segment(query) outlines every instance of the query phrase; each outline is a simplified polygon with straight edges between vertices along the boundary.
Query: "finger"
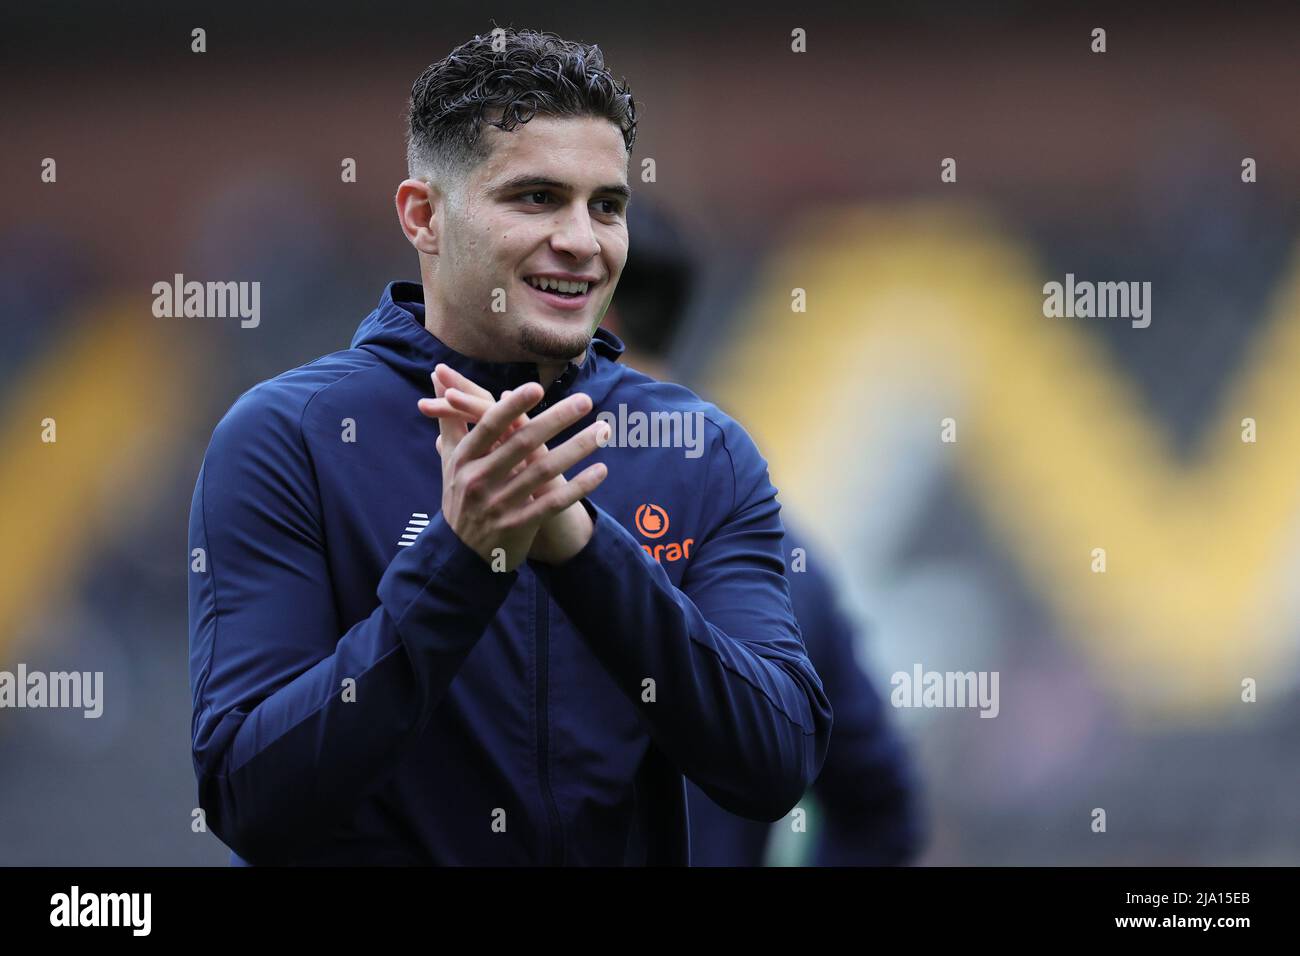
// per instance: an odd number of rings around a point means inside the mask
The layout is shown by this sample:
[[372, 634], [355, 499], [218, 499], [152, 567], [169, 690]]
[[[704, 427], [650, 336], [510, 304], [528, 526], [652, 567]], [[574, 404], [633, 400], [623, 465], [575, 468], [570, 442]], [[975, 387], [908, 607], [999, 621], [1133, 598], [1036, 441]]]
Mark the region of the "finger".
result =
[[510, 508], [516, 507], [529, 496], [538, 496], [546, 486], [557, 479], [563, 484], [563, 474], [598, 448], [602, 438], [609, 429], [608, 423], [598, 421], [592, 424], [556, 448], [548, 451], [543, 455], [535, 455], [530, 463], [513, 477], [500, 494], [499, 500]]
[[511, 479], [523, 471], [526, 467], [546, 454], [546, 450], [544, 446], [540, 446], [514, 467], [506, 479]]
[[[485, 456], [497, 440], [503, 436], [513, 420], [536, 405], [543, 398], [544, 391], [539, 383], [529, 382], [506, 394], [486, 411], [477, 425], [461, 443], [460, 453], [468, 459], [477, 459]], [[517, 441], [518, 435], [526, 431], [529, 426], [525, 426], [509, 438], [504, 446], [491, 454], [499, 455], [506, 445]], [[516, 460], [523, 457], [538, 442], [534, 442], [521, 452]]]
[[[442, 414], [454, 414], [459, 415], [472, 422], [477, 422], [494, 402], [489, 393], [484, 393], [485, 397], [467, 394], [456, 387], [450, 387], [442, 399], [423, 400], [430, 403], [428, 410], [421, 409], [432, 418]], [[511, 477], [521, 472], [526, 465], [530, 464], [545, 453], [545, 446], [541, 445], [512, 468]], [[521, 415], [511, 422], [503, 436], [492, 447], [497, 448], [511, 434], [529, 421], [527, 415]], [[508, 389], [501, 397], [510, 394]], [[440, 402], [445, 404], [439, 405], [433, 404]]]
[[[490, 475], [499, 476], [508, 474], [516, 464], [536, 448], [583, 417], [591, 410], [592, 402], [589, 396], [584, 393], [577, 393], [564, 399], [530, 420], [502, 443], [500, 447], [484, 457]], [[499, 402], [485, 417], [484, 422], [502, 406]]]
[[[520, 415], [509, 424], [503, 434], [493, 445], [491, 451], [497, 448], [512, 434], [528, 421], [527, 415]], [[522, 469], [525, 463], [530, 462], [539, 452], [535, 451], [525, 458], [523, 463], [516, 465], [512, 475]], [[509, 394], [511, 390], [507, 390], [502, 393], [503, 400]], [[476, 414], [471, 419], [476, 422], [482, 415]], [[460, 398], [467, 397], [460, 394]], [[479, 399], [472, 399], [477, 403]]]
[[[490, 402], [458, 393], [460, 402], [473, 410], [454, 408], [449, 404], [446, 397], [431, 399], [425, 398], [418, 401], [417, 405], [421, 413], [430, 418], [439, 419], [446, 417], [457, 418], [465, 424], [476, 423], [489, 406]], [[512, 469], [511, 478], [543, 454], [545, 446], [541, 446]], [[494, 444], [493, 448], [499, 447], [502, 441], [528, 421], [527, 415], [521, 415], [509, 425], [504, 436]], [[436, 445], [440, 454], [442, 448]]]
[[[485, 398], [467, 393], [456, 386], [450, 386], [444, 394], [445, 399], [450, 406], [465, 414], [473, 416], [474, 420], [479, 420], [496, 401], [490, 397]], [[502, 393], [504, 398], [507, 393]]]
[[603, 482], [609, 471], [604, 463], [595, 463], [567, 483], [534, 498], [532, 502], [524, 507], [519, 519], [522, 524], [529, 524], [535, 521], [541, 521], [558, 513], [589, 494]]
[[445, 387], [452, 387], [457, 388], [477, 398], [484, 399], [489, 402], [494, 401], [493, 394], [443, 362], [435, 366], [435, 375], [443, 382]]
[[[485, 399], [481, 397], [469, 395], [456, 388], [451, 388], [445, 395], [449, 402], [460, 414], [469, 416], [469, 420], [477, 422], [493, 404], [494, 400], [489, 397]], [[521, 415], [513, 421], [506, 432], [507, 436], [516, 429], [527, 423], [528, 419], [527, 415]]]
[[[468, 432], [467, 426], [463, 421], [446, 418], [438, 418], [440, 434], [443, 438], [442, 449], [448, 455], [454, 452], [459, 443], [464, 440]], [[433, 383], [437, 397], [446, 399], [444, 395], [445, 390], [435, 378]]]
[[443, 397], [434, 399], [424, 398], [418, 401], [417, 405], [421, 413], [427, 417], [431, 418], [454, 417], [468, 423], [477, 421], [477, 416], [450, 406]]
[[[547, 453], [547, 448], [543, 445], [530, 452], [522, 461], [515, 465], [508, 477], [512, 478], [530, 464]], [[511, 422], [503, 436], [494, 443], [492, 450], [497, 448], [512, 434], [528, 421], [527, 415], [522, 415]]]

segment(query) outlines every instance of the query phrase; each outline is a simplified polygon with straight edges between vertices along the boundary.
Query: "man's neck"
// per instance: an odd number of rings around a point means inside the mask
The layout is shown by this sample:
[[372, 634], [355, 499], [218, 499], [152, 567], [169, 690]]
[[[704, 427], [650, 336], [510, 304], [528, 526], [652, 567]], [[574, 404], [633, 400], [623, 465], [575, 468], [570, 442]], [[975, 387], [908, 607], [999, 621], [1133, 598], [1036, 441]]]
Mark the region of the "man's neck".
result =
[[[545, 389], [549, 389], [551, 384], [561, 377], [567, 368], [568, 362], [545, 361], [537, 363], [539, 381]], [[587, 356], [585, 351], [581, 355], [574, 357], [571, 361], [581, 366]]]

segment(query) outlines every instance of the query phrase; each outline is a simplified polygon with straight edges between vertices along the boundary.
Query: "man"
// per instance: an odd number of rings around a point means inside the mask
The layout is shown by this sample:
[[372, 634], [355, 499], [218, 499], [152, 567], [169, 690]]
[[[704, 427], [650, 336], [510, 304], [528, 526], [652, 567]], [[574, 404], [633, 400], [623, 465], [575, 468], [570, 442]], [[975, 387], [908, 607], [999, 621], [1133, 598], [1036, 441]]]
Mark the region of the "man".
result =
[[[635, 134], [634, 100], [606, 69], [599, 49], [545, 34], [497, 31], [464, 44], [424, 72], [411, 91], [407, 178], [395, 195], [400, 224], [419, 255], [421, 284], [392, 282], [347, 349], [283, 374], [246, 392], [216, 427], [198, 478], [190, 516], [190, 639], [194, 762], [208, 827], [234, 851], [233, 863], [594, 864], [689, 862], [684, 773], [733, 813], [768, 821], [784, 817], [818, 773], [830, 738], [831, 710], [795, 626], [782, 564], [779, 506], [762, 457], [739, 425], [682, 387], [654, 381], [616, 364], [623, 345], [599, 327], [627, 257], [627, 166]], [[621, 447], [598, 413], [616, 409], [695, 416], [705, 422], [698, 456], [676, 447]]]
[[[838, 604], [826, 567], [825, 551], [809, 545], [782, 512], [786, 531], [783, 548], [794, 611], [810, 658], [822, 680], [836, 720], [823, 768], [810, 793], [821, 810], [815, 845], [804, 857], [816, 865], [878, 865], [906, 863], [918, 853], [922, 840], [922, 825], [913, 770], [902, 742], [889, 724], [886, 707], [856, 660], [856, 629]], [[640, 196], [628, 213], [629, 232], [636, 236], [620, 279], [618, 295], [602, 323], [625, 343], [622, 363], [659, 380], [670, 377], [670, 359], [682, 334], [698, 272], [689, 239], [666, 212]], [[733, 814], [715, 804], [697, 785], [687, 781], [692, 865], [755, 866], [764, 863], [773, 826]]]

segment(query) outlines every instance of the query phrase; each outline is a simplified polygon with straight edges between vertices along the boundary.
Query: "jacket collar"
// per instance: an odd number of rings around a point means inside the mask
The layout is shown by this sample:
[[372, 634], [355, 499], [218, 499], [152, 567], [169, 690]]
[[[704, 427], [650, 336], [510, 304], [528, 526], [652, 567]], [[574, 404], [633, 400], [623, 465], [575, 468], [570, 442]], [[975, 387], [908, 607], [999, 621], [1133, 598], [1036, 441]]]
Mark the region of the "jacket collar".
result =
[[[445, 363], [499, 397], [504, 390], [515, 388], [527, 382], [540, 380], [536, 362], [495, 362], [466, 356], [449, 347], [425, 328], [423, 289], [419, 283], [398, 280], [387, 285], [376, 309], [359, 326], [351, 344], [351, 348], [363, 348], [373, 353], [405, 377], [415, 380], [432, 393], [431, 373], [437, 364]], [[545, 400], [551, 403], [574, 391], [586, 392], [597, 406], [604, 399], [621, 373], [617, 363], [625, 348], [620, 339], [606, 329], [597, 328], [581, 364], [570, 361], [559, 379], [549, 385]]]

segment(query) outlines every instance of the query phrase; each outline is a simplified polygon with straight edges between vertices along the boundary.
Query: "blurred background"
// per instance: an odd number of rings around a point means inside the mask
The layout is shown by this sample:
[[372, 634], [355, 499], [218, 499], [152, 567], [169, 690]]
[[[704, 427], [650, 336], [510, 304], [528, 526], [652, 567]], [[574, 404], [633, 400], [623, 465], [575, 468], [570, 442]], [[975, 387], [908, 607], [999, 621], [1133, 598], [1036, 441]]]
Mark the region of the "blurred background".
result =
[[[418, 279], [416, 258], [397, 226], [392, 197], [404, 174], [404, 110], [411, 83], [427, 64], [495, 25], [543, 29], [600, 46], [639, 102], [640, 127], [630, 173], [634, 193], [668, 208], [690, 236], [702, 281], [673, 360], [681, 379], [745, 424], [770, 462], [774, 484], [810, 533], [808, 560], [832, 577], [862, 630], [858, 659], [885, 700], [894, 671], [998, 671], [1001, 711], [887, 708], [916, 765], [927, 826], [920, 864], [1295, 864], [1300, 862], [1300, 403], [1300, 125], [1295, 104], [1300, 13], [1280, 6], [1181, 4], [1140, 16], [1121, 4], [902, 2], [846, 7], [754, 2], [708, 10], [662, 3], [424, 4], [178, 5], [145, 0], [120, 8], [93, 3], [7, 4], [0, 21], [0, 670], [103, 670], [106, 708], [98, 721], [74, 711], [0, 710], [0, 865], [226, 865], [229, 854], [210, 833], [194, 833], [186, 625], [187, 517], [194, 480], [213, 425], [241, 392], [266, 377], [346, 346], [391, 279]], [[261, 321], [154, 317], [152, 285], [174, 276], [261, 282]], [[1077, 279], [1152, 282], [1151, 327], [1116, 319], [1043, 317], [1043, 283]], [[804, 862], [787, 832], [768, 862]], [[205, 29], [207, 52], [191, 53], [192, 29]], [[40, 441], [44, 418], [57, 420], [57, 442]], [[791, 52], [793, 29], [806, 30], [807, 53]], [[1106, 809], [1107, 832], [1092, 832], [1093, 808]], [[1091, 52], [1095, 27], [1106, 29], [1106, 53]], [[940, 181], [944, 159], [955, 159], [956, 182]], [[791, 311], [792, 289], [805, 290], [806, 311]], [[1242, 182], [1244, 159], [1255, 160], [1258, 181]], [[655, 159], [655, 182], [639, 178], [644, 158]], [[1094, 573], [1094, 548], [1106, 549], [1106, 573]]]

